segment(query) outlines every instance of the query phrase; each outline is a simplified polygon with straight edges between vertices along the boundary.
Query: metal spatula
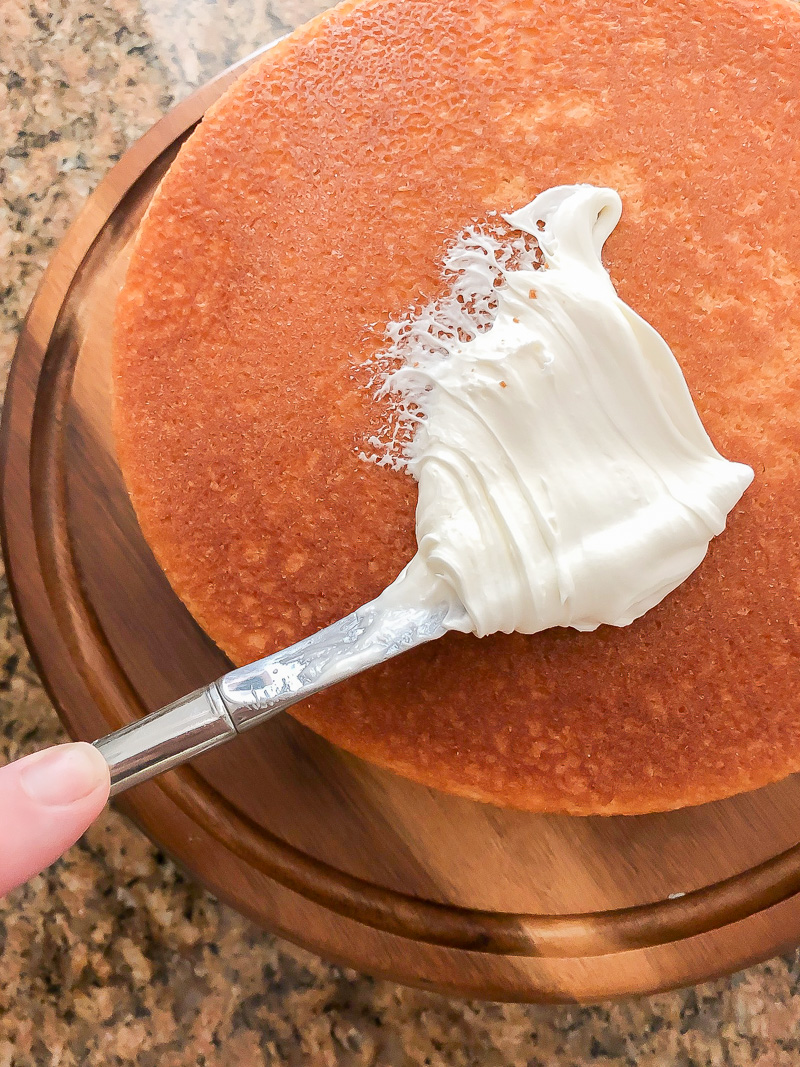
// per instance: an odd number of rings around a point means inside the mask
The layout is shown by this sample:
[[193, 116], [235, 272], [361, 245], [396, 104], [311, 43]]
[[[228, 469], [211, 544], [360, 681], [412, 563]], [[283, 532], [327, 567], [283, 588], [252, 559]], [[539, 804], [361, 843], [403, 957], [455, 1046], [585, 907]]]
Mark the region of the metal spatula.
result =
[[288, 707], [336, 683], [414, 647], [442, 636], [447, 631], [446, 620], [452, 611], [452, 602], [430, 605], [405, 606], [390, 602], [382, 595], [341, 620], [298, 643], [254, 663], [232, 671], [207, 686], [95, 742], [110, 767], [112, 796], [232, 739]]

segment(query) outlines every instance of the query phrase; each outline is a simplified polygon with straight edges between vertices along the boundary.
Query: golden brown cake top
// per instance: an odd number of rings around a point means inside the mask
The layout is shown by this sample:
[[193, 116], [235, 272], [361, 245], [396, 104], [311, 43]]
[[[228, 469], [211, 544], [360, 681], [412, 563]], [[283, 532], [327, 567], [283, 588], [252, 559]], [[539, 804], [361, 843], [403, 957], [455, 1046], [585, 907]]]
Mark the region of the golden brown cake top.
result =
[[698, 571], [662, 604], [628, 629], [443, 639], [297, 706], [297, 717], [344, 747], [433, 785], [500, 803], [570, 811], [639, 811], [700, 801], [770, 781], [800, 767], [800, 720], [793, 702], [798, 683], [798, 426], [800, 207], [796, 178], [800, 152], [800, 10], [787, 0], [758, 5], [730, 0], [632, 2], [501, 0], [365, 0], [342, 5], [267, 53], [211, 110], [166, 177], [142, 228], [118, 312], [115, 347], [116, 417], [120, 460], [145, 534], [174, 587], [207, 631], [238, 662], [254, 659], [341, 617], [387, 585], [413, 553], [415, 485], [406, 475], [366, 464], [357, 453], [384, 416], [356, 368], [379, 347], [385, 321], [442, 291], [440, 264], [447, 242], [474, 220], [519, 207], [549, 185], [585, 182], [617, 188], [625, 214], [605, 251], [620, 296], [659, 330], [679, 358], [700, 414], [719, 451], [753, 466], [757, 478]]

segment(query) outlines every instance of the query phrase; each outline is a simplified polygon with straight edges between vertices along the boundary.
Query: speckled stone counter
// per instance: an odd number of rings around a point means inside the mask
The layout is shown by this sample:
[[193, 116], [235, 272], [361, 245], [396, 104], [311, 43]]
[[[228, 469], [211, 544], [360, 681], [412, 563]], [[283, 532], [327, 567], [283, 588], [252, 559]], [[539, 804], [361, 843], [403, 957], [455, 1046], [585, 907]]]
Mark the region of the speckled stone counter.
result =
[[[797, 956], [772, 961], [726, 980], [675, 993], [588, 1008], [524, 1007], [449, 1000], [342, 970], [259, 930], [186, 879], [149, 841], [118, 815], [109, 811], [61, 862], [0, 905], [0, 1067], [134, 1065], [141, 1067], [304, 1065], [404, 1067], [567, 1067], [592, 1063], [613, 1067], [687, 1067], [691, 1065], [785, 1067], [800, 1064], [800, 964]], [[48, 258], [87, 195], [122, 152], [175, 101], [225, 66], [327, 6], [324, 0], [183, 0], [0, 0], [0, 362], [4, 382], [20, 323]], [[0, 616], [0, 759], [9, 760], [64, 737], [28, 657], [5, 588]]]

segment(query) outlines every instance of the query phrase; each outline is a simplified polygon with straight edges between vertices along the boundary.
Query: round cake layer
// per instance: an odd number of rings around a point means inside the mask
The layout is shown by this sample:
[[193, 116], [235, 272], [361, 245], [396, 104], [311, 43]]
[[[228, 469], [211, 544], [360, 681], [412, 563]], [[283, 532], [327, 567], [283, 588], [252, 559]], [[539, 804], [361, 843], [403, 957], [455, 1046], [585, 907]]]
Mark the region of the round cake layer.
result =
[[576, 813], [640, 812], [696, 803], [754, 787], [800, 769], [798, 588], [800, 302], [796, 299], [800, 260], [800, 9], [788, 0], [754, 5], [743, 0], [484, 0], [363, 0], [344, 3], [269, 51], [210, 111], [165, 178], [140, 231], [118, 310], [115, 332], [115, 413], [119, 458], [144, 533], [176, 591], [209, 634], [240, 664], [292, 643], [377, 595], [413, 555], [416, 485], [407, 475], [367, 463], [358, 454], [386, 418], [358, 367], [381, 348], [385, 323], [442, 292], [441, 260], [448, 243], [471, 222], [518, 208], [548, 186], [582, 182], [611, 186], [623, 195], [624, 218], [607, 244], [605, 259], [621, 297], [654, 325], [675, 351], [711, 439], [725, 456], [753, 466], [756, 478], [699, 569], [659, 606], [629, 628], [477, 638], [452, 634], [292, 708], [298, 719], [350, 751], [432, 786], [499, 804]]

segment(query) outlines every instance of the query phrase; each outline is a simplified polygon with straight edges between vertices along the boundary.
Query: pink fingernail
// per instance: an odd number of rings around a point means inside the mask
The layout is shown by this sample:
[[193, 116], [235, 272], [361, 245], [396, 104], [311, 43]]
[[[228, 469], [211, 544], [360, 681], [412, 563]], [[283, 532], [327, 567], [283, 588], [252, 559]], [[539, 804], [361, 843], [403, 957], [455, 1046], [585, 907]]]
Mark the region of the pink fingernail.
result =
[[101, 785], [108, 774], [105, 762], [100, 754], [89, 744], [82, 742], [58, 746], [26, 758], [19, 770], [19, 781], [24, 792], [33, 802], [46, 806], [66, 806], [85, 798]]

